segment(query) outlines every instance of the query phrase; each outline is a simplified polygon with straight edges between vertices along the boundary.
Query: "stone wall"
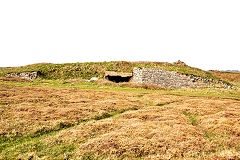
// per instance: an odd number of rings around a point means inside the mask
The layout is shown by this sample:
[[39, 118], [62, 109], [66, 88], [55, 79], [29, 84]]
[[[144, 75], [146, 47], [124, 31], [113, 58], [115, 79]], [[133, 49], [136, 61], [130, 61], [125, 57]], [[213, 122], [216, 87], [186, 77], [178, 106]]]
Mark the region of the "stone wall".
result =
[[38, 77], [38, 75], [39, 73], [35, 71], [29, 71], [31, 72], [27, 72], [15, 73], [9, 73], [5, 76], [8, 77], [16, 77], [28, 79], [37, 79]]
[[133, 71], [133, 75], [132, 82], [139, 83], [154, 84], [159, 85], [163, 87], [170, 88], [188, 88], [186, 87], [194, 88], [207, 87], [214, 84], [218, 84], [221, 87], [229, 87], [221, 81], [219, 81], [211, 79], [207, 79], [199, 77], [192, 75], [187, 75], [178, 73], [173, 71], [169, 71], [152, 68], [134, 68]]

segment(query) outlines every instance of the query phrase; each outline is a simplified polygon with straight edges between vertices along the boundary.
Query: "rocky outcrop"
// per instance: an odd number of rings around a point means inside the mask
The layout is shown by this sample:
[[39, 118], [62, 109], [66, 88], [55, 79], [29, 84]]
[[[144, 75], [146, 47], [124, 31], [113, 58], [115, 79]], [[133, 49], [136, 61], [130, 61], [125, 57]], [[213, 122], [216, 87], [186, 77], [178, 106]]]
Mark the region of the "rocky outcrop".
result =
[[179, 60], [173, 63], [175, 65], [186, 66], [188, 65], [184, 62]]
[[192, 75], [187, 75], [171, 71], [162, 70], [154, 68], [134, 68], [133, 71], [133, 76], [132, 81], [136, 83], [140, 83], [153, 84], [159, 85], [163, 87], [170, 88], [188, 88], [186, 87], [192, 88], [196, 88], [212, 86], [213, 86], [229, 88], [232, 86], [229, 86], [222, 81], [204, 78]]
[[33, 71], [28, 71], [30, 72], [26, 72], [14, 73], [9, 73], [6, 75], [4, 76], [7, 77], [16, 77], [28, 79], [33, 80], [33, 79], [37, 79], [39, 74], [39, 72]]

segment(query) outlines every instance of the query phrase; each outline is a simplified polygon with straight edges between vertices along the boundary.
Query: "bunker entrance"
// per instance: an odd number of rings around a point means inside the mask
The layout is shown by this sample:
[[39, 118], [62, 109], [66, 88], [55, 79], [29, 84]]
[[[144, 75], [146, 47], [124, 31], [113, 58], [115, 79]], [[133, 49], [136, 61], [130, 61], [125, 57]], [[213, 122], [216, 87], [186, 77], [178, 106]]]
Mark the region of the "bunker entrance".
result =
[[131, 78], [132, 77], [128, 77], [114, 76], [107, 76], [105, 77], [109, 80], [117, 83], [122, 82], [129, 82]]
[[122, 82], [129, 82], [132, 77], [132, 73], [115, 72], [113, 72], [115, 71], [106, 71], [105, 74], [105, 78], [109, 80], [117, 83]]

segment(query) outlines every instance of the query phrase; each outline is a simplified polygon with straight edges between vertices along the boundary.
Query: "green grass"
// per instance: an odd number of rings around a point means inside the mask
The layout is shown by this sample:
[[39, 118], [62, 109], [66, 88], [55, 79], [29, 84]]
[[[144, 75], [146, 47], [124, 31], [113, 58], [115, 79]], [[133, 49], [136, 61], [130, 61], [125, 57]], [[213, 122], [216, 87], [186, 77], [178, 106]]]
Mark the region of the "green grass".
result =
[[188, 117], [191, 122], [191, 125], [196, 126], [197, 124], [197, 115], [195, 115], [190, 113], [184, 112], [183, 114], [187, 117]]
[[156, 104], [156, 106], [162, 106], [167, 105], [173, 103], [178, 102], [180, 101], [171, 101], [173, 102], [161, 103]]
[[57, 80], [47, 80], [37, 79], [39, 80], [34, 80], [31, 82], [21, 82], [1, 81], [0, 79], [0, 83], [6, 84], [10, 84], [10, 86], [6, 86], [10, 88], [11, 88], [11, 84], [19, 87], [30, 86], [43, 86], [55, 88], [77, 88], [81, 89], [102, 90], [107, 90], [120, 91], [127, 92], [148, 93], [156, 93], [169, 94], [185, 96], [198, 96], [211, 97], [232, 98], [240, 99], [240, 90], [238, 89], [233, 89], [213, 88], [200, 88], [182, 89], [178, 89], [158, 90], [153, 90], [141, 88], [120, 87], [108, 85], [100, 85], [94, 82], [87, 82], [71, 83], [61, 79]]
[[[26, 137], [20, 137], [13, 139], [8, 139], [3, 142], [0, 143], [1, 145], [1, 149], [0, 154], [2, 157], [2, 159], [7, 159], [5, 160], [12, 159], [28, 159], [35, 158], [36, 153], [37, 154], [39, 158], [46, 157], [48, 158], [46, 159], [63, 159], [68, 158], [68, 153], [69, 153], [75, 150], [75, 148], [76, 148], [74, 144], [63, 143], [59, 143], [53, 144], [50, 146], [43, 143], [42, 140], [46, 139], [48, 137], [56, 135], [57, 132], [54, 132], [50, 134], [45, 134], [41, 136], [31, 138], [30, 136]], [[31, 154], [29, 156], [29, 153], [33, 153]], [[21, 157], [18, 156], [21, 155]]]
[[123, 113], [124, 111], [125, 113], [124, 109], [123, 111], [115, 111], [108, 113], [103, 113], [102, 115], [94, 117], [93, 119], [95, 120], [99, 120], [112, 117], [112, 116]]
[[206, 131], [204, 134], [206, 138], [208, 138], [211, 142], [212, 140], [212, 139], [216, 137], [216, 133]]
[[115, 110], [111, 112], [108, 112], [104, 113], [101, 115], [94, 117], [93, 120], [100, 120], [116, 116], [117, 115], [118, 115], [127, 111], [137, 110], [140, 108], [134, 107], [132, 108], [119, 110]]
[[233, 82], [234, 85], [240, 88], [240, 82]]
[[141, 67], [150, 68], [157, 68], [170, 71], [174, 71], [185, 74], [190, 75], [194, 75], [206, 78], [217, 79], [219, 78], [213, 76], [211, 73], [204, 71], [200, 69], [182, 65], [178, 65], [169, 63], [149, 62], [133, 62], [117, 61], [113, 61], [111, 62], [96, 62], [76, 63], [54, 64], [37, 64], [19, 67], [0, 69], [0, 76], [4, 76], [8, 73], [16, 72], [35, 71], [39, 71], [41, 74], [41, 78], [48, 79], [62, 79], [81, 78], [88, 79], [92, 77], [100, 77], [98, 78], [104, 77], [105, 71], [129, 72], [133, 72], [132, 71], [134, 67], [138, 67], [143, 68]]

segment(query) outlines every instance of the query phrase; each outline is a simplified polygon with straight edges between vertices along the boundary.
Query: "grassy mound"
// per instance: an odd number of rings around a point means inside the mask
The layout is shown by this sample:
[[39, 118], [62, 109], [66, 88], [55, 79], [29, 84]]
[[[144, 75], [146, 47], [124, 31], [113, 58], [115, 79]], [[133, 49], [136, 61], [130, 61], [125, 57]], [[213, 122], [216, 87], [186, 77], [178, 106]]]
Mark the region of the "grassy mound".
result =
[[235, 82], [240, 82], [240, 72], [232, 72], [218, 71], [211, 71], [211, 74], [215, 76], [219, 77], [224, 80], [226, 81]]
[[92, 77], [97, 77], [101, 78], [104, 77], [105, 71], [131, 72], [134, 67], [157, 68], [170, 71], [175, 71], [181, 73], [190, 75], [194, 75], [206, 78], [219, 79], [210, 73], [197, 68], [193, 68], [189, 66], [180, 64], [175, 64], [159, 62], [137, 62], [115, 61], [111, 62], [96, 62], [76, 63], [54, 64], [47, 63], [43, 63], [30, 65], [19, 67], [14, 67], [4, 68], [0, 69], [0, 76], [4, 76], [8, 73], [16, 72], [35, 71], [39, 71], [41, 74], [41, 78], [48, 79], [64, 79], [81, 78], [88, 79]]

